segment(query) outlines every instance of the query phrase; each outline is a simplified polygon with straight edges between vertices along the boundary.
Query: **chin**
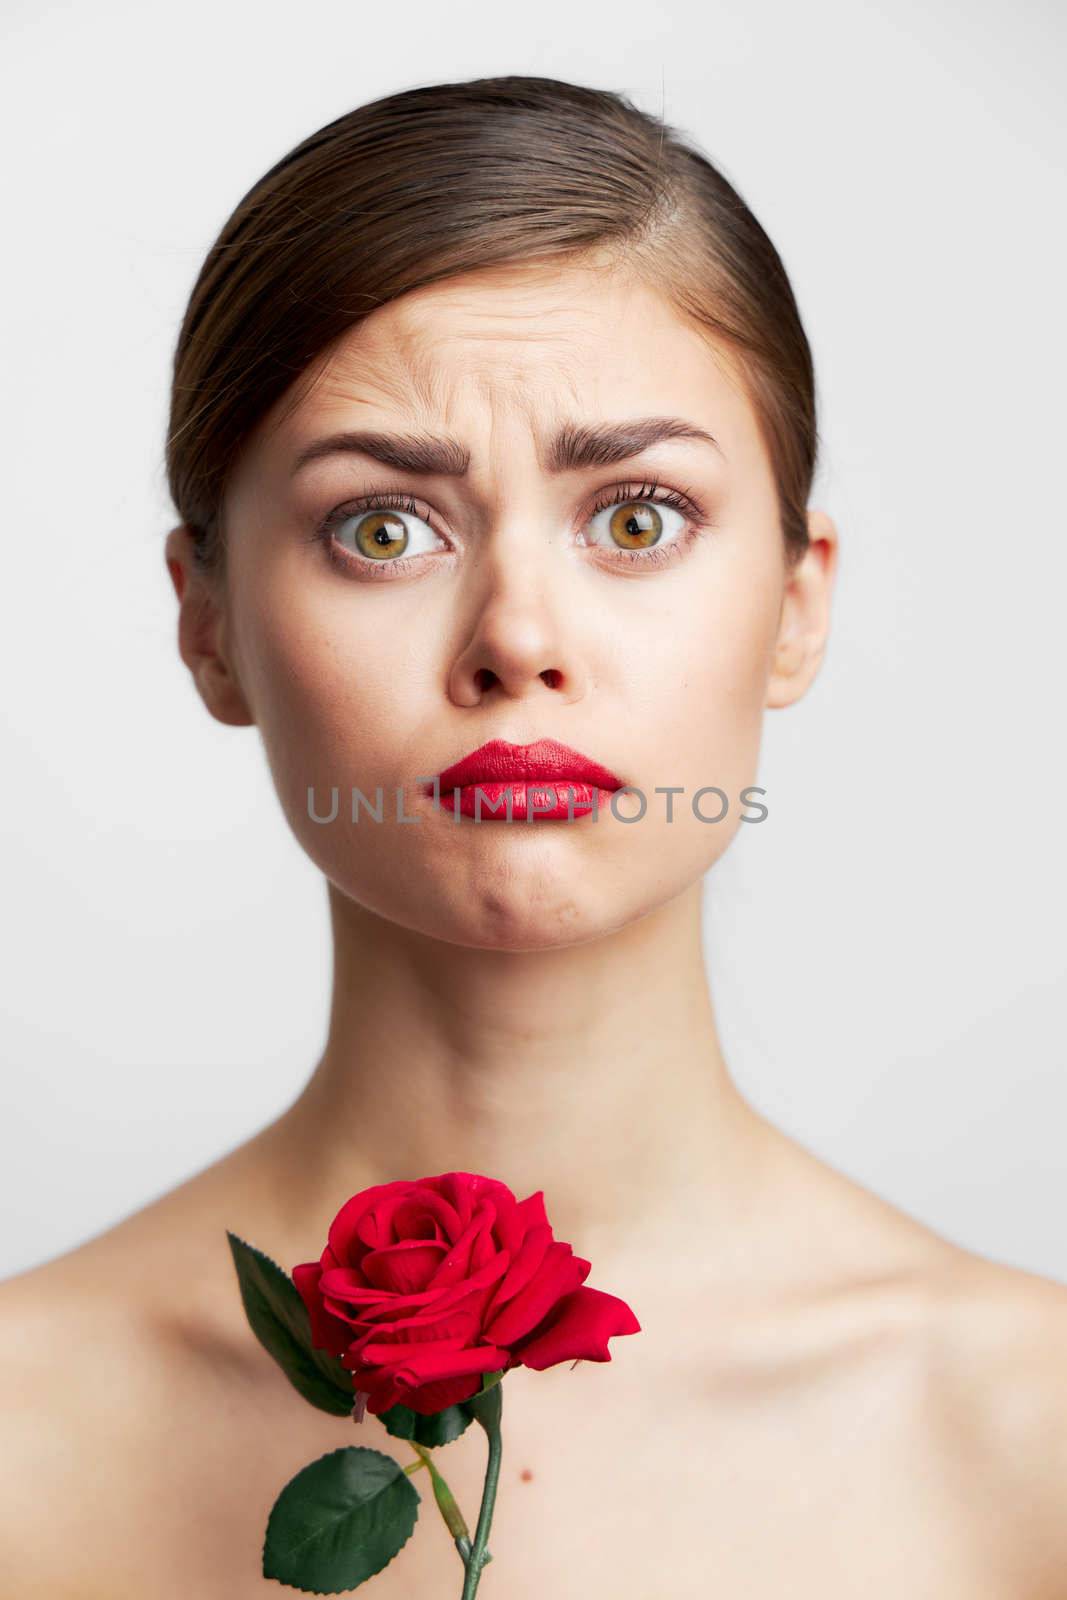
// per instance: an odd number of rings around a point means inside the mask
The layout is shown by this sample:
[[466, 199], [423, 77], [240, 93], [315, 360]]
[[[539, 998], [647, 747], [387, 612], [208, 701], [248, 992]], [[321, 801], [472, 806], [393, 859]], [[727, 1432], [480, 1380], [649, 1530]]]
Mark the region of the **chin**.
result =
[[606, 931], [602, 923], [565, 898], [555, 907], [532, 908], [529, 902], [509, 904], [496, 897], [486, 897], [481, 904], [467, 909], [461, 919], [457, 919], [451, 932], [440, 934], [450, 942], [472, 948], [481, 948], [519, 953], [562, 948], [594, 939]]
[[609, 894], [597, 891], [596, 873], [585, 872], [584, 882], [576, 888], [575, 873], [560, 864], [551, 865], [539, 853], [538, 862], [461, 864], [438, 858], [433, 862], [394, 864], [398, 870], [376, 874], [373, 882], [356, 872], [327, 871], [327, 876], [340, 894], [365, 911], [425, 937], [460, 947], [517, 952], [562, 948], [601, 937], [633, 918], [633, 907], [613, 905]]

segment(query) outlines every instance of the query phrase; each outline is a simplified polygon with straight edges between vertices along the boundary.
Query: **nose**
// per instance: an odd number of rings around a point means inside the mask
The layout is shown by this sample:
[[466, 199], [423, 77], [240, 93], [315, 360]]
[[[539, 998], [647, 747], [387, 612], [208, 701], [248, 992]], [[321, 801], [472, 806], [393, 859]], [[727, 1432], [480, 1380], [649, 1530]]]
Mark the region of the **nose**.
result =
[[524, 538], [503, 537], [492, 551], [485, 550], [472, 576], [480, 588], [465, 643], [449, 674], [449, 695], [457, 705], [471, 707], [493, 697], [527, 701], [550, 693], [568, 704], [586, 693], [587, 676], [573, 622], [568, 624], [566, 603], [562, 592], [567, 580], [567, 564], [557, 544], [547, 540], [542, 551], [529, 549], [530, 531], [527, 527]]

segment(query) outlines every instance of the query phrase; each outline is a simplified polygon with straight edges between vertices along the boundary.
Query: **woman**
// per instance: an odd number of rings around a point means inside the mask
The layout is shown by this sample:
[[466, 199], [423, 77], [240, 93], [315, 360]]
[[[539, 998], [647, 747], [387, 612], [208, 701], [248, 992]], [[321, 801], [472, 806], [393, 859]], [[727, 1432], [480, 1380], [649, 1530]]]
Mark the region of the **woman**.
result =
[[[285, 1114], [223, 1159], [95, 1240], [4, 1285], [3, 1557], [11, 1594], [224, 1597], [263, 1593], [259, 1553], [268, 1508], [295, 1471], [352, 1436], [302, 1401], [251, 1336], [236, 1289], [227, 1228], [291, 1267], [314, 1257], [342, 1200], [370, 1184], [458, 1169], [496, 1176], [520, 1197], [542, 1188], [551, 1224], [639, 1316], [641, 1337], [614, 1341], [611, 1364], [508, 1374], [504, 1463], [484, 1590], [504, 1596], [895, 1596], [1010, 1600], [1067, 1595], [1067, 1290], [965, 1252], [823, 1163], [763, 1119], [734, 1086], [718, 1037], [700, 937], [702, 879], [741, 828], [774, 813], [756, 782], [763, 713], [803, 696], [826, 649], [838, 534], [826, 513], [808, 508], [817, 444], [812, 356], [776, 249], [730, 184], [679, 135], [620, 96], [553, 80], [512, 77], [426, 87], [362, 106], [306, 139], [245, 195], [208, 256], [189, 303], [175, 360], [167, 468], [180, 522], [166, 538], [166, 560], [180, 603], [179, 650], [212, 717], [259, 728], [286, 821], [327, 882], [335, 950], [329, 1038], [305, 1089]], [[457, 1593], [455, 1549], [439, 1519], [425, 1513], [404, 1554], [371, 1581], [378, 1596]], [[474, 1428], [447, 1449], [447, 1478], [470, 1519], [480, 1500], [485, 1451]], [[366, 1421], [359, 1439], [410, 1463], [410, 1447]]]

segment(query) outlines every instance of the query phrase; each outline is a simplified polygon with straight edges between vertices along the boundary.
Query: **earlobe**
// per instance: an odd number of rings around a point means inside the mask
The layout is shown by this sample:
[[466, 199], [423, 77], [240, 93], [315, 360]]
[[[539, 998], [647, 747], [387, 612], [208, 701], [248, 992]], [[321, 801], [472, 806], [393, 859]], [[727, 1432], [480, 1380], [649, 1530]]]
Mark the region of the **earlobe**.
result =
[[198, 568], [193, 540], [188, 528], [183, 525], [168, 532], [165, 549], [166, 564], [179, 601], [178, 634], [179, 653], [189, 670], [202, 700], [213, 717], [226, 725], [247, 726], [255, 721], [236, 674], [227, 643], [227, 623], [224, 594], [220, 582]]
[[815, 677], [824, 655], [829, 629], [830, 605], [837, 564], [838, 536], [833, 520], [822, 510], [812, 510], [807, 513], [809, 540], [808, 549], [787, 575], [765, 704], [769, 708], [784, 708], [799, 699]]

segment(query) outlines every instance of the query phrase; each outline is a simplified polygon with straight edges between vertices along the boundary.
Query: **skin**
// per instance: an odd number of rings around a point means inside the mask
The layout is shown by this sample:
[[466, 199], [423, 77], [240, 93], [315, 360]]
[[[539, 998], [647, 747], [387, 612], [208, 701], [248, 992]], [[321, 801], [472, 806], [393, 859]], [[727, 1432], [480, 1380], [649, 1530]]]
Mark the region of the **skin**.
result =
[[[711, 1572], [723, 1593], [1051, 1599], [1067, 1595], [1062, 1483], [1067, 1481], [1067, 1291], [1050, 1281], [971, 1256], [821, 1162], [762, 1118], [734, 1086], [718, 1034], [701, 937], [702, 880], [742, 827], [739, 793], [756, 782], [764, 711], [792, 705], [813, 683], [826, 647], [839, 538], [828, 515], [809, 512], [810, 549], [795, 568], [786, 563], [771, 467], [737, 366], [650, 287], [616, 270], [575, 263], [450, 279], [382, 308], [337, 344], [296, 407], [279, 405], [251, 439], [227, 490], [228, 562], [222, 578], [197, 572], [187, 529], [170, 532], [165, 555], [180, 603], [179, 648], [207, 708], [220, 722], [258, 727], [288, 825], [327, 882], [336, 955], [328, 1040], [304, 1091], [280, 1118], [223, 1159], [88, 1244], [0, 1287], [0, 1369], [9, 1375], [1, 1549], [29, 1595], [136, 1593], [242, 1596], [266, 1591], [254, 1571], [266, 1514], [281, 1485], [314, 1456], [345, 1442], [342, 1424], [311, 1411], [249, 1337], [223, 1235], [228, 1226], [290, 1267], [317, 1254], [339, 1202], [366, 1185], [457, 1168], [502, 1177], [520, 1197], [542, 1188], [555, 1233], [595, 1263], [589, 1282], [629, 1301], [643, 1332], [613, 1341], [611, 1365], [508, 1374], [504, 1472], [490, 1544], [506, 1596], [706, 1594]], [[562, 740], [602, 762], [649, 797], [642, 821], [458, 825], [417, 793], [417, 781], [491, 738]], [[330, 510], [371, 489], [412, 493], [420, 565], [381, 580], [340, 571], [309, 534]], [[613, 553], [599, 492], [654, 479], [699, 501], [709, 524], [669, 565], [637, 567]], [[537, 453], [558, 424], [665, 415], [692, 419], [720, 443], [670, 440], [619, 466], [551, 475]], [[353, 456], [320, 461], [293, 480], [292, 460], [310, 440], [350, 427], [454, 435], [471, 453], [466, 478], [420, 478]], [[102, 1504], [137, 1508], [118, 1554], [107, 1514], [65, 1513], [84, 1557], [76, 1574], [25, 1553], [37, 1501], [24, 1487], [56, 1457], [67, 1475], [52, 1504], [75, 1505], [90, 1460]], [[374, 1595], [428, 1594], [462, 1575], [423, 1478], [419, 1536], [375, 1582]], [[78, 1406], [41, 1399], [62, 1295], [64, 1340], [83, 1327]], [[472, 1429], [439, 1462], [474, 1526], [485, 1452]], [[346, 822], [345, 797], [380, 785], [418, 824]], [[725, 820], [702, 824], [685, 802], [708, 783], [731, 798]], [[324, 825], [308, 817], [307, 786], [342, 794], [340, 819]], [[410, 1463], [411, 1451], [370, 1422], [357, 1438]], [[672, 822], [656, 785], [680, 786]], [[681, 534], [681, 517], [666, 507], [664, 544]]]

